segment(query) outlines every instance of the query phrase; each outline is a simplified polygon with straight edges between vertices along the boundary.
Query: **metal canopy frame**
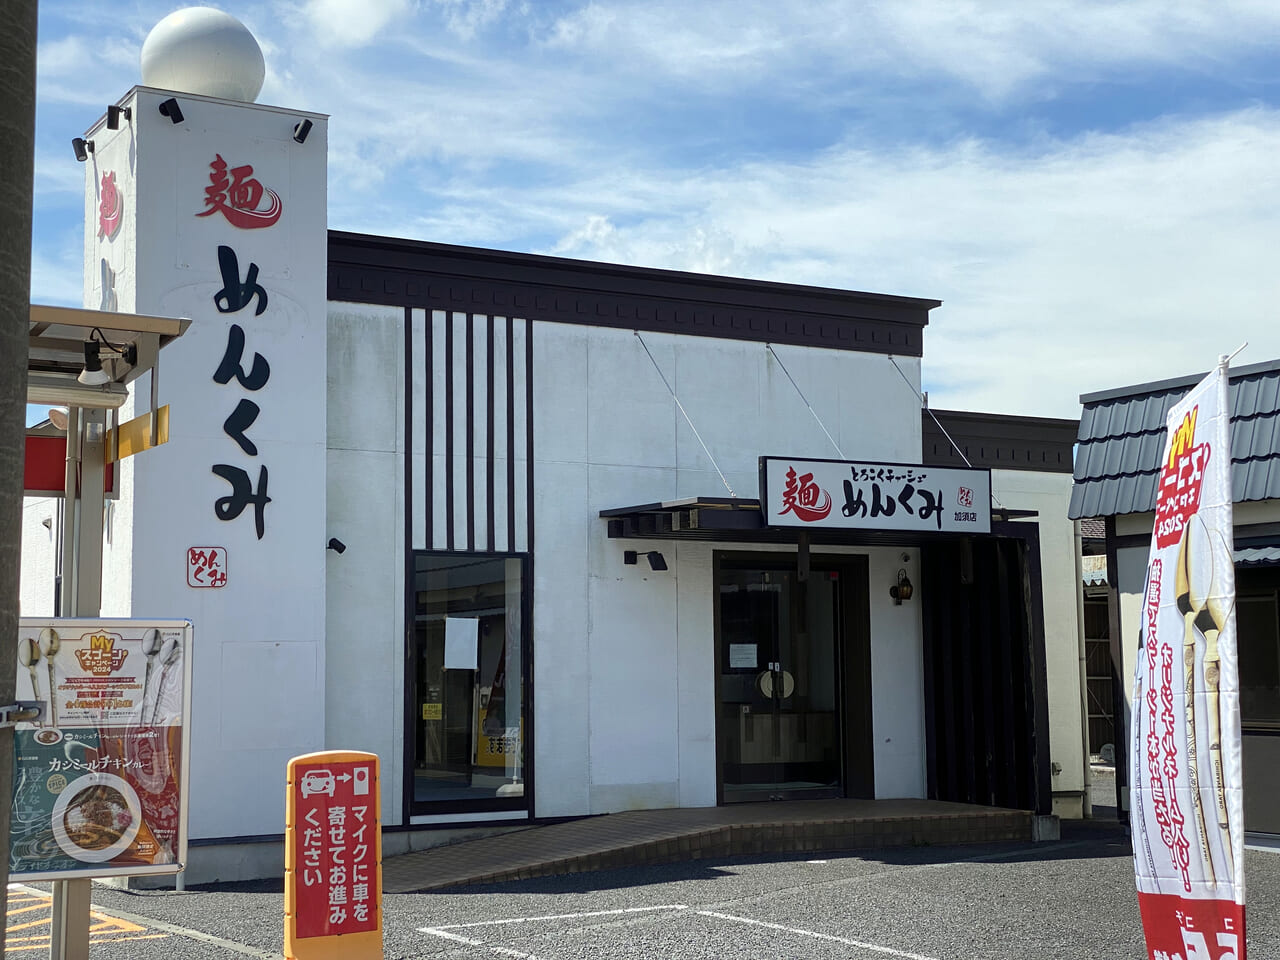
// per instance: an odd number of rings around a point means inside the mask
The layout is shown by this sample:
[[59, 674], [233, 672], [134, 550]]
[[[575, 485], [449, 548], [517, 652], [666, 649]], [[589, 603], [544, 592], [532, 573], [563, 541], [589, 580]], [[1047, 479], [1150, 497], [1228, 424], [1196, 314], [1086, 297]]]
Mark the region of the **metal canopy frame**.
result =
[[[887, 545], [912, 545], [995, 535], [890, 531], [864, 531], [835, 528], [819, 528], [771, 527], [765, 524], [759, 500], [752, 498], [694, 497], [634, 506], [601, 510], [599, 516], [607, 522], [609, 539], [661, 539], [800, 544], [802, 537], [812, 544]], [[1038, 518], [1037, 510], [992, 509], [992, 523]]]
[[104, 369], [111, 373], [113, 382], [127, 384], [156, 366], [160, 349], [184, 333], [191, 323], [191, 319], [104, 312], [84, 309], [31, 304], [29, 320], [28, 373], [76, 378], [84, 365], [83, 345], [96, 328], [115, 345], [135, 346], [139, 355], [137, 363], [131, 366], [118, 359], [104, 360]]

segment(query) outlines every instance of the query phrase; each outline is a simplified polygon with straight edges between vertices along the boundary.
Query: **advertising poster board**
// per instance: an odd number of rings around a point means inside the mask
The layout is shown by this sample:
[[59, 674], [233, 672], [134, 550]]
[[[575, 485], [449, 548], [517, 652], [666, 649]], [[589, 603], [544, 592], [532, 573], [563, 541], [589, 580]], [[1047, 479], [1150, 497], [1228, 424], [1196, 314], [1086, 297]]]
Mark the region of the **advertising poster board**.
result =
[[377, 755], [353, 751], [324, 751], [293, 758], [288, 765], [286, 809], [284, 955], [289, 960], [382, 960], [382, 908], [381, 837], [379, 761]]
[[1157, 490], [1154, 526], [1142, 612], [1142, 643], [1136, 666], [1130, 763], [1133, 845], [1138, 896], [1149, 960], [1245, 960], [1243, 784], [1236, 631], [1232, 496], [1227, 364], [1225, 360], [1168, 413], [1166, 440]]
[[38, 722], [18, 722], [14, 734], [14, 769], [9, 861], [11, 879], [26, 881], [179, 873], [184, 867], [187, 853], [187, 793], [192, 627], [189, 621], [93, 619], [22, 619], [19, 623], [17, 697], [45, 703], [45, 716]]

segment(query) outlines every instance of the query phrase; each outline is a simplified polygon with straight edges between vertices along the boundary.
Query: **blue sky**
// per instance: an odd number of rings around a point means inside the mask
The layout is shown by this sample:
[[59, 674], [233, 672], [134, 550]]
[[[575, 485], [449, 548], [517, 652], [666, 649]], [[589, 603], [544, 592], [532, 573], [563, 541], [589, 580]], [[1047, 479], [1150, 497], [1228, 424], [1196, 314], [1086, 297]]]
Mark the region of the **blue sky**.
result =
[[[934, 407], [1074, 418], [1082, 392], [1204, 370], [1247, 340], [1239, 365], [1280, 358], [1280, 3], [1270, 0], [1088, 2], [1084, 0], [894, 0], [880, 3], [627, 0], [528, 2], [495, 0], [270, 0], [216, 4], [249, 25], [265, 51], [268, 74], [259, 102], [330, 113], [329, 218], [332, 228], [521, 251], [940, 299], [925, 337], [924, 381]], [[42, 303], [79, 303], [84, 177], [68, 143], [139, 80], [138, 52], [149, 29], [180, 3], [41, 1], [32, 297]]]

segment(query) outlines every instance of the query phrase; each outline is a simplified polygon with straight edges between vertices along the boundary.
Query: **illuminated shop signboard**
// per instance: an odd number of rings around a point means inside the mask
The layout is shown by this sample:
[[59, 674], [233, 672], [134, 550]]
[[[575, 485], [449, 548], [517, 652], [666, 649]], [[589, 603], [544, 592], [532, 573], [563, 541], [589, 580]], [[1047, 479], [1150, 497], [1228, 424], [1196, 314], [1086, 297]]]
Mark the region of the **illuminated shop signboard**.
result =
[[990, 534], [990, 470], [945, 468], [908, 464], [760, 457], [761, 506], [766, 525], [805, 528]]

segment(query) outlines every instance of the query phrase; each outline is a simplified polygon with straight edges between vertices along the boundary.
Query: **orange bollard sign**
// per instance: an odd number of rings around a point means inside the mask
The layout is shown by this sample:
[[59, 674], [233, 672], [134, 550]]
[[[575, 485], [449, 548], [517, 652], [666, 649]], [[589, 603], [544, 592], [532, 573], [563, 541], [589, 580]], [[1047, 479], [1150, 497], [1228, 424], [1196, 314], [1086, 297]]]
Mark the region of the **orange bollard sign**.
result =
[[326, 751], [292, 758], [288, 766], [285, 856], [284, 955], [289, 960], [381, 960], [383, 931], [379, 764], [377, 755], [351, 751]]

